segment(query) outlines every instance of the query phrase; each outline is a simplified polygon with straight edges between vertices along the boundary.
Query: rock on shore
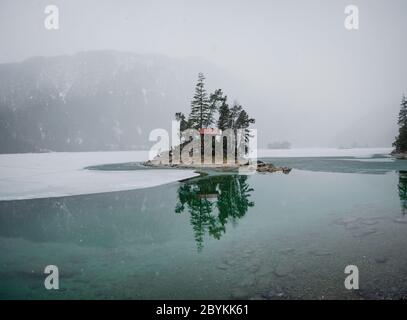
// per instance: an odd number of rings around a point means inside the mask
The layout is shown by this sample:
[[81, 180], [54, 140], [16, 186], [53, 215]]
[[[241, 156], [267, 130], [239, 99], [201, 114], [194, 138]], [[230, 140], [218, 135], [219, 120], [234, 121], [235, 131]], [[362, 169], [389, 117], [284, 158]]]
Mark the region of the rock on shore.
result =
[[258, 161], [257, 164], [257, 172], [276, 172], [281, 171], [285, 174], [289, 174], [292, 169], [287, 167], [277, 167], [270, 163], [268, 163], [268, 164], [261, 161]]
[[390, 155], [396, 159], [403, 160], [407, 160], [407, 152], [400, 152], [393, 151]]
[[[204, 164], [199, 163], [185, 164], [184, 163], [178, 164], [174, 164], [170, 162], [164, 161], [163, 162], [163, 158], [155, 158], [155, 159], [147, 161], [143, 163], [146, 166], [161, 168], [166, 167], [174, 168], [197, 169], [210, 169], [231, 170], [235, 170], [248, 165], [232, 164], [227, 164], [229, 163], [221, 164], [208, 164], [202, 163]], [[262, 161], [257, 161], [257, 167], [256, 171], [262, 173], [284, 172], [284, 174], [288, 174], [293, 169], [286, 167], [277, 167], [270, 163], [265, 163]]]

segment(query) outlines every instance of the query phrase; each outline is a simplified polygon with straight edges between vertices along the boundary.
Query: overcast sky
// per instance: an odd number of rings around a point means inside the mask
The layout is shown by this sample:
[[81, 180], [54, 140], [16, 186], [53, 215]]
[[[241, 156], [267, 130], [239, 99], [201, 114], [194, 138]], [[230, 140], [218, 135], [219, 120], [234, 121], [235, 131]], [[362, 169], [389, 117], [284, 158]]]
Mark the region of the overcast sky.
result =
[[[402, 93], [407, 91], [407, 0], [332, 0], [224, 1], [164, 0], [160, 1], [46, 0], [0, 0], [0, 63], [20, 61], [31, 56], [48, 56], [73, 53], [87, 50], [110, 49], [146, 53], [157, 53], [175, 57], [197, 56], [212, 62], [228, 70], [248, 85], [254, 96], [247, 98], [252, 104], [258, 101], [252, 113], [257, 117], [259, 127], [264, 128], [269, 118], [273, 128], [270, 140], [289, 140], [298, 146], [330, 146], [355, 142], [384, 147], [392, 142], [396, 129], [395, 122]], [[57, 32], [44, 29], [44, 8], [50, 4], [58, 5], [60, 13], [60, 28]], [[350, 4], [358, 5], [360, 13], [360, 30], [354, 31], [345, 30], [345, 7]]]

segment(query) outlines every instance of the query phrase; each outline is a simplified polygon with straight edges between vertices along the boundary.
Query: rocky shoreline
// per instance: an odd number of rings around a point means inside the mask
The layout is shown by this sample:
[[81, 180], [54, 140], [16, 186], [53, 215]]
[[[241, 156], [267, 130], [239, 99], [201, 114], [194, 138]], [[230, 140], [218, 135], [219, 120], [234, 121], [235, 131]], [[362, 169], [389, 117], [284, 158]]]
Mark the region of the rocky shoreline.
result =
[[391, 155], [393, 157], [396, 159], [401, 160], [407, 160], [407, 153], [402, 153], [392, 152]]
[[[208, 169], [220, 171], [234, 171], [243, 168], [248, 167], [248, 165], [230, 164], [185, 164], [181, 163], [181, 164], [166, 163], [158, 162], [154, 160], [149, 160], [143, 163], [144, 166], [159, 168], [165, 168], [188, 169]], [[285, 167], [279, 167], [275, 166], [271, 163], [267, 163], [257, 160], [257, 166], [256, 171], [260, 173], [265, 173], [282, 172], [285, 174], [289, 174], [293, 168]]]
[[261, 161], [257, 161], [257, 172], [278, 172], [280, 171], [284, 173], [284, 174], [288, 174], [291, 172], [292, 168], [286, 167], [277, 167], [270, 163], [265, 163]]

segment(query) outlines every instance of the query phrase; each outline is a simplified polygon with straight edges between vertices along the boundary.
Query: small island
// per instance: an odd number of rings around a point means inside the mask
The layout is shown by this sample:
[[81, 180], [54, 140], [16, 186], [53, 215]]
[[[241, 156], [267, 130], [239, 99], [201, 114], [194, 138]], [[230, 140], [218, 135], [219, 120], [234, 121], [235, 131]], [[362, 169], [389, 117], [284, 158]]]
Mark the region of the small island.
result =
[[[265, 173], [280, 171], [287, 174], [292, 170], [287, 167], [277, 167], [270, 163], [265, 163], [252, 156], [250, 152], [250, 146], [252, 141], [257, 138], [254, 131], [250, 129], [250, 125], [255, 123], [255, 119], [250, 117], [245, 109], [236, 100], [230, 108], [227, 97], [220, 88], [208, 95], [205, 88], [204, 75], [199, 73], [194, 95], [191, 104], [191, 109], [188, 118], [180, 111], [174, 115], [179, 127], [177, 134], [179, 140], [177, 145], [173, 145], [167, 150], [160, 152], [153, 158], [144, 163], [145, 166], [156, 167], [207, 169], [218, 171], [232, 171], [244, 169]], [[258, 147], [255, 141], [254, 148]]]

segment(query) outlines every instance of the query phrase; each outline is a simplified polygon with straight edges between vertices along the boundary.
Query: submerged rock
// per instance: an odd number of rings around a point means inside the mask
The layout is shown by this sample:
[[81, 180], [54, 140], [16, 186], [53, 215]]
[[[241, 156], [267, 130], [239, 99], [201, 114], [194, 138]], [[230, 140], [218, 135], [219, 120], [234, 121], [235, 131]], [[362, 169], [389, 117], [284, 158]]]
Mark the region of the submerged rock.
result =
[[276, 286], [263, 293], [262, 296], [263, 298], [269, 300], [276, 300], [281, 299], [285, 296], [284, 291], [281, 287], [277, 286]]
[[256, 282], [254, 277], [249, 277], [245, 279], [241, 282], [241, 285], [244, 287], [250, 287], [254, 286], [255, 282]]
[[355, 223], [353, 223], [345, 225], [345, 227], [347, 230], [351, 230], [360, 229], [360, 226], [359, 225]]
[[371, 219], [362, 219], [362, 221], [361, 222], [366, 225], [375, 225], [379, 222], [377, 220]]
[[256, 272], [260, 269], [260, 265], [256, 264], [252, 264], [254, 265], [250, 265], [248, 269], [249, 272], [254, 273]]
[[261, 295], [256, 295], [252, 297], [248, 300], [266, 300], [266, 298], [265, 298]]
[[281, 248], [280, 253], [284, 255], [288, 255], [293, 253], [295, 252], [295, 248], [284, 248], [286, 249], [282, 249]]
[[230, 267], [226, 264], [224, 263], [220, 263], [222, 264], [217, 265], [217, 268], [221, 270], [226, 270]]
[[273, 272], [276, 276], [280, 277], [284, 277], [287, 276], [293, 272], [293, 268], [290, 264], [281, 262], [277, 264], [273, 270]]
[[313, 250], [309, 252], [310, 254], [318, 257], [331, 256], [332, 254], [331, 252], [327, 251], [319, 251]]
[[359, 238], [364, 237], [377, 233], [377, 230], [375, 229], [370, 229], [368, 230], [364, 230], [359, 232], [355, 232], [353, 235], [354, 237]]
[[384, 264], [384, 263], [388, 262], [389, 258], [387, 257], [379, 257], [374, 259], [376, 263], [380, 264]]
[[237, 288], [233, 290], [231, 294], [231, 298], [237, 300], [244, 300], [248, 299], [249, 296], [245, 289], [239, 288]]
[[339, 218], [333, 221], [334, 224], [346, 226], [351, 224], [355, 224], [355, 223], [359, 222], [360, 218], [348, 217], [346, 218]]

